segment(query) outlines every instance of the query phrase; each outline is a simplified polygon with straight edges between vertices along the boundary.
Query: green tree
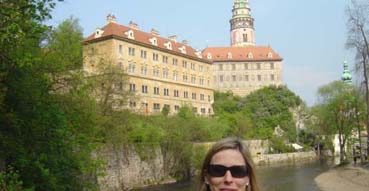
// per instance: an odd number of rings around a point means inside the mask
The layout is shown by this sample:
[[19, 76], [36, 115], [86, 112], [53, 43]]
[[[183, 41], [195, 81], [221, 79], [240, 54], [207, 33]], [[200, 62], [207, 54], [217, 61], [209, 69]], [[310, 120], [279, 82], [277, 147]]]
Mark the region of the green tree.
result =
[[[349, 48], [354, 49], [356, 56], [356, 72], [363, 74], [359, 76], [363, 79], [363, 87], [365, 91], [365, 96], [366, 110], [365, 114], [366, 120], [367, 134], [369, 134], [369, 82], [368, 78], [369, 70], [368, 72], [369, 56], [369, 43], [368, 39], [369, 31], [369, 27], [368, 23], [369, 19], [369, 4], [367, 1], [359, 0], [351, 0], [351, 3], [347, 6], [346, 11], [348, 18], [347, 23], [348, 35], [346, 45]], [[369, 138], [367, 144], [367, 153], [369, 153]]]
[[320, 87], [318, 91], [319, 97], [319, 113], [315, 116], [319, 117], [321, 128], [327, 132], [327, 134], [338, 134], [339, 143], [340, 147], [340, 161], [343, 162], [346, 156], [345, 150], [344, 148], [350, 136], [352, 131], [355, 126], [355, 115], [356, 111], [355, 106], [355, 100], [354, 87], [348, 85], [341, 81], [335, 81], [324, 86]]
[[[1, 67], [0, 84], [1, 90], [0, 119], [0, 161], [4, 161], [5, 166], [12, 166], [18, 174], [23, 187], [34, 190], [73, 190], [94, 189], [93, 173], [97, 164], [91, 158], [91, 152], [95, 146], [97, 135], [95, 130], [94, 111], [94, 100], [89, 97], [82, 80], [77, 83], [69, 83], [83, 78], [77, 72], [70, 70], [74, 64], [69, 62], [73, 54], [57, 54], [56, 44], [62, 44], [61, 41], [72, 36], [56, 39], [58, 29], [52, 32], [50, 39], [46, 40], [49, 28], [41, 23], [50, 16], [49, 13], [56, 3], [50, 0], [14, 1], [4, 0], [1, 4]], [[72, 45], [65, 42], [65, 46]], [[59, 89], [60, 84], [63, 88]], [[64, 50], [68, 50], [67, 46]]]

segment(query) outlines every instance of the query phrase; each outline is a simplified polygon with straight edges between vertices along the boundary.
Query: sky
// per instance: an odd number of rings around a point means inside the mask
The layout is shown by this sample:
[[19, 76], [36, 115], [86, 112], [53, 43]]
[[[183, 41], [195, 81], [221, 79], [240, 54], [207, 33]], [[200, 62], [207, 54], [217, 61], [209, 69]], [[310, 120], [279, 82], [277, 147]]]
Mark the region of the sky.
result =
[[[254, 22], [256, 45], [263, 46], [270, 46], [284, 59], [282, 64], [283, 82], [288, 88], [299, 96], [310, 106], [317, 102], [317, 90], [321, 86], [340, 79], [343, 71], [343, 60], [348, 60], [350, 71], [353, 67], [353, 52], [345, 48], [347, 34], [345, 9], [348, 4], [348, 0], [249, 0], [252, 16], [255, 20]], [[110, 13], [115, 15], [118, 23], [127, 26], [130, 21], [137, 23], [142, 31], [149, 32], [153, 28], [159, 31], [161, 36], [166, 37], [176, 34], [179, 41], [187, 40], [192, 48], [203, 49], [209, 46], [230, 46], [230, 26], [229, 21], [232, 15], [233, 0], [103, 0], [64, 0], [64, 2], [59, 2], [51, 14], [53, 18], [46, 23], [51, 25], [56, 26], [66, 19], [71, 17], [78, 18], [85, 37], [93, 33], [97, 28], [102, 27], [106, 24], [106, 16]]]

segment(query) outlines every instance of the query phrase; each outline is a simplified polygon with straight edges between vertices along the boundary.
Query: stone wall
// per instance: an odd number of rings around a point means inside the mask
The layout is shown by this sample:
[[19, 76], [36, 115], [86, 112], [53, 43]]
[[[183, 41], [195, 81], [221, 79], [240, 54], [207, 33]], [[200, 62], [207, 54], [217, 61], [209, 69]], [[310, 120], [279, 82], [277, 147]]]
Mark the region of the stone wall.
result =
[[276, 154], [258, 155], [253, 157], [255, 164], [260, 165], [266, 165], [282, 163], [286, 163], [293, 162], [293, 163], [298, 162], [310, 160], [316, 160], [317, 158], [317, 156], [315, 152], [314, 151], [311, 151], [307, 152], [300, 152], [288, 153]]
[[147, 152], [144, 161], [140, 156], [133, 147], [125, 148], [114, 148], [110, 147], [105, 149], [98, 152], [98, 155], [106, 162], [105, 169], [101, 172], [103, 176], [98, 176], [97, 180], [101, 191], [129, 190], [132, 188], [161, 183], [167, 180], [169, 176], [164, 172], [164, 166], [163, 157], [160, 148], [153, 149]]
[[[145, 156], [137, 152], [133, 147], [125, 148], [116, 148], [110, 147], [98, 152], [99, 158], [103, 158], [106, 161], [105, 168], [101, 173], [103, 174], [97, 178], [97, 180], [101, 191], [129, 190], [133, 188], [143, 187], [149, 185], [172, 182], [174, 181], [165, 170], [165, 167], [162, 150], [158, 147], [150, 150], [146, 148]], [[246, 141], [245, 144], [249, 147], [255, 163], [257, 165], [265, 165], [312, 160], [318, 159], [314, 151], [308, 152], [303, 152], [279, 154], [266, 154], [269, 146], [269, 141]], [[200, 143], [209, 148], [213, 143]]]

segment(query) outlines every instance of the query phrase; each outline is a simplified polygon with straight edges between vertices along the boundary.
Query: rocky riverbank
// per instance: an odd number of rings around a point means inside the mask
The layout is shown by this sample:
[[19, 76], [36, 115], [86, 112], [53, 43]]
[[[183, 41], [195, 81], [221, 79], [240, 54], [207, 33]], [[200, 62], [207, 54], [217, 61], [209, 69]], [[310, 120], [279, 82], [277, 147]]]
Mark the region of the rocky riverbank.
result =
[[315, 182], [321, 191], [348, 191], [346, 190], [355, 191], [369, 191], [369, 169], [358, 166], [349, 165], [341, 167], [337, 167], [330, 170], [321, 174], [315, 178]]

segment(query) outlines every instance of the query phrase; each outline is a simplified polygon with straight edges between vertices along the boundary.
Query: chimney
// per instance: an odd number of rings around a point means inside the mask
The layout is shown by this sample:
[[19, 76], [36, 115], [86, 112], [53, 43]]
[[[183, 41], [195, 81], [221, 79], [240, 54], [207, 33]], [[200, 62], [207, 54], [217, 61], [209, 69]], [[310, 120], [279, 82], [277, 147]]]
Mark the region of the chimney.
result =
[[152, 28], [151, 30], [151, 34], [153, 34], [155, 36], [159, 36], [160, 35], [159, 31], [155, 30], [157, 29]]
[[129, 27], [136, 30], [139, 30], [139, 28], [138, 24], [132, 21], [129, 22]]
[[168, 38], [176, 43], [177, 41], [177, 36], [175, 35], [171, 35], [173, 36], [169, 36]]
[[182, 42], [184, 45], [188, 45], [188, 41], [187, 40], [183, 40]]
[[108, 14], [107, 18], [107, 22], [110, 23], [116, 23], [116, 17], [112, 14]]

